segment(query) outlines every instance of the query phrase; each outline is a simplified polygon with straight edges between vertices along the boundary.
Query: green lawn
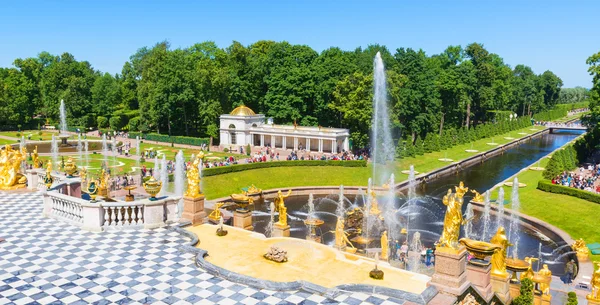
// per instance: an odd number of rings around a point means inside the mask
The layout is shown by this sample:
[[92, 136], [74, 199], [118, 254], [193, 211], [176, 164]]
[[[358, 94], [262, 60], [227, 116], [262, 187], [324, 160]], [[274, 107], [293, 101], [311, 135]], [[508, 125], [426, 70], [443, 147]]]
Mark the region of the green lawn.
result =
[[[181, 148], [162, 145], [155, 144], [141, 143], [139, 148], [143, 151], [151, 148], [155, 151], [159, 151], [160, 155], [165, 154], [167, 159], [174, 160], [176, 155], [179, 150], [182, 150], [186, 158], [194, 154], [198, 154], [201, 149], [195, 149]], [[205, 156], [210, 160], [219, 160], [226, 156], [233, 156], [237, 159], [242, 158], [246, 158], [246, 155], [242, 155], [235, 153], [211, 152], [205, 152]], [[132, 155], [136, 153], [135, 146], [131, 151]]]
[[[6, 131], [0, 132], [0, 135], [13, 138], [16, 140], [20, 140], [23, 135], [27, 139], [30, 135], [32, 141], [47, 140], [51, 140], [52, 135], [58, 135], [57, 131], [53, 132], [49, 131], [42, 131], [42, 135], [39, 135], [39, 130], [28, 130], [19, 132], [15, 131]], [[91, 136], [87, 136], [88, 139], [99, 139], [99, 137]], [[70, 139], [75, 139], [76, 137], [75, 135], [71, 135]], [[17, 136], [18, 133], [21, 136]]]
[[563, 118], [556, 120], [553, 121], [557, 123], [562, 123], [573, 120], [573, 119], [577, 119], [584, 115], [588, 114], [590, 112], [581, 112], [583, 113], [578, 113], [572, 116], [567, 116]]
[[[204, 190], [208, 199], [213, 199], [227, 196], [233, 193], [239, 193], [241, 188], [253, 184], [260, 188], [265, 189], [301, 186], [338, 186], [342, 184], [349, 186], [366, 186], [373, 170], [370, 166], [362, 168], [326, 167], [290, 167], [259, 169], [207, 177], [204, 182]], [[496, 146], [487, 145], [493, 140], [489, 138], [479, 140], [469, 144], [459, 145], [445, 151], [430, 153], [412, 158], [407, 158], [396, 161], [393, 167], [397, 183], [408, 179], [408, 175], [400, 172], [409, 169], [410, 165], [414, 165], [416, 171], [423, 173], [436, 169], [449, 164], [448, 162], [439, 161], [440, 158], [449, 158], [457, 161], [471, 156], [476, 153], [465, 152], [469, 149], [474, 149], [482, 152], [491, 149]], [[500, 144], [504, 144], [514, 140], [503, 138], [512, 137], [516, 139], [524, 136], [517, 133], [522, 132], [530, 134], [534, 132], [529, 129], [543, 130], [543, 127], [528, 127], [521, 130], [514, 131], [503, 135], [494, 137], [493, 142]]]
[[[587, 243], [600, 242], [600, 227], [598, 224], [598, 215], [600, 215], [600, 204], [598, 204], [574, 197], [546, 192], [541, 191], [537, 189], [537, 183], [542, 177], [542, 171], [536, 171], [531, 170], [524, 171], [518, 175], [519, 182], [527, 184], [527, 186], [519, 189], [519, 196], [521, 205], [520, 210], [523, 213], [535, 217], [558, 227], [566, 232], [574, 239], [583, 238]], [[510, 198], [511, 187], [505, 187], [506, 198]], [[549, 159], [545, 158], [540, 162], [540, 167], [545, 167]], [[592, 256], [592, 260], [600, 260], [600, 255]], [[492, 197], [497, 197], [497, 191], [495, 191]], [[505, 207], [510, 208], [510, 204]]]
[[11, 144], [17, 143], [17, 141], [16, 140], [12, 140], [4, 139], [0, 138], [0, 145]]

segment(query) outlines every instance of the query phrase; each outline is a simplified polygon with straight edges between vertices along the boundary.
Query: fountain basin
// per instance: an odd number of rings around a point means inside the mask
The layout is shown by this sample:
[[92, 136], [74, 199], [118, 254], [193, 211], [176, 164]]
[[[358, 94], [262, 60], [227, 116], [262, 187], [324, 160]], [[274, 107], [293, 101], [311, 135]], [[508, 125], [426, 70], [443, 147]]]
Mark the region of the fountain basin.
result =
[[[26, 141], [26, 147], [28, 151], [33, 151], [37, 145], [39, 155], [40, 154], [47, 154], [51, 153], [51, 141]], [[66, 145], [60, 144], [59, 147], [59, 153], [77, 153], [77, 140], [66, 140]], [[102, 150], [102, 140], [88, 140], [88, 150], [89, 152]], [[15, 143], [17, 144], [12, 144], [13, 148], [18, 148], [20, 143]]]
[[[381, 280], [376, 280], [369, 277], [369, 273], [375, 266], [374, 260], [352, 254], [339, 251], [331, 247], [305, 240], [285, 237], [267, 238], [263, 235], [235, 227], [225, 226], [229, 232], [227, 236], [219, 237], [214, 233], [218, 226], [206, 224], [185, 228], [189, 231], [197, 235], [200, 241], [197, 247], [207, 251], [209, 255], [204, 258], [207, 262], [230, 271], [260, 279], [278, 282], [290, 282], [302, 280], [325, 287], [330, 288], [346, 284], [364, 284], [399, 289], [412, 293], [419, 294], [426, 290], [430, 277], [395, 268], [384, 262], [379, 263], [378, 268], [385, 272], [385, 278]], [[287, 251], [288, 260], [284, 265], [264, 259], [263, 255], [269, 250], [272, 245]]]

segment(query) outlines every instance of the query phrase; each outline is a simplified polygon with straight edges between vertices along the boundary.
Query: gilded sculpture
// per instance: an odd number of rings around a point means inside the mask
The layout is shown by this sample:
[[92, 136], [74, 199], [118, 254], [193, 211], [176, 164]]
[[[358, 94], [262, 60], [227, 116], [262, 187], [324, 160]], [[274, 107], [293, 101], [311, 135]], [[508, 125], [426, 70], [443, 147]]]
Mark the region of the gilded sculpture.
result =
[[537, 258], [529, 257], [525, 257], [524, 261], [525, 261], [530, 264], [526, 271], [521, 273], [520, 278], [521, 282], [522, 281], [527, 278], [528, 279], [532, 280], [535, 274], [533, 270], [533, 262], [538, 260]]
[[495, 235], [491, 238], [490, 243], [493, 244], [498, 245], [500, 248], [496, 250], [492, 256], [491, 263], [492, 261], [492, 274], [500, 276], [507, 276], [506, 266], [507, 248], [513, 244], [510, 244], [506, 235], [505, 227], [499, 227]]
[[543, 264], [543, 268], [542, 269], [538, 271], [538, 275], [546, 277], [549, 281], [550, 282], [545, 281], [541, 282], [539, 286], [541, 292], [546, 295], [549, 295], [550, 291], [550, 284], [552, 277], [552, 273], [549, 269], [547, 264]]
[[471, 191], [474, 195], [472, 201], [478, 203], [483, 203], [484, 201], [484, 196], [475, 190], [471, 190]]
[[184, 195], [185, 197], [196, 198], [203, 196], [200, 189], [200, 183], [201, 181], [199, 169], [200, 163], [203, 157], [204, 157], [202, 152], [200, 152], [197, 157], [193, 160], [192, 164], [188, 167], [186, 175], [187, 177], [187, 182], [188, 186], [186, 191]]
[[589, 256], [589, 250], [585, 242], [581, 237], [580, 239], [576, 240], [572, 246], [573, 251], [575, 251], [579, 261], [584, 261], [588, 260]]
[[336, 248], [341, 249], [345, 249], [346, 245], [349, 245], [351, 248], [355, 248], [348, 238], [348, 234], [344, 229], [344, 221], [342, 217], [338, 217], [336, 225], [335, 234], [335, 244]]
[[[453, 194], [451, 188], [443, 198], [442, 202], [447, 207], [444, 220], [443, 232], [439, 242], [439, 247], [445, 247], [457, 250], [458, 248], [458, 239], [461, 225], [465, 225], [468, 220], [463, 219], [462, 210], [462, 196], [466, 191], [463, 192], [464, 188], [456, 187], [457, 193]], [[461, 187], [463, 187], [462, 182], [461, 183]]]
[[284, 199], [290, 196], [292, 191], [290, 189], [286, 195], [285, 194], [284, 196], [280, 189], [277, 194], [277, 196], [274, 201], [275, 205], [276, 208], [279, 214], [279, 219], [276, 225], [281, 228], [284, 228], [288, 226], [287, 219], [287, 209], [285, 206]]
[[387, 231], [384, 231], [382, 235], [380, 240], [381, 246], [381, 254], [380, 259], [386, 261], [388, 260], [389, 248], [388, 240]]
[[371, 196], [371, 200], [369, 214], [374, 215], [378, 215], [382, 212], [378, 209], [378, 203], [376, 194], [372, 189], [370, 192]]
[[40, 168], [43, 166], [43, 162], [39, 159], [38, 154], [38, 150], [37, 145], [36, 145], [32, 153], [32, 159], [33, 167], [36, 168]]
[[216, 204], [215, 202], [214, 210], [209, 214], [208, 218], [214, 222], [218, 222], [222, 217], [220, 209], [225, 203], [226, 202], [217, 202]]
[[67, 177], [72, 178], [74, 173], [77, 171], [77, 166], [74, 161], [72, 157], [69, 157], [67, 161], [64, 166], [64, 170], [67, 175]]
[[[593, 274], [590, 282], [591, 288], [591, 293], [586, 296], [586, 299], [598, 302], [600, 302], [600, 269], [597, 269]], [[600, 265], [600, 263], [595, 263], [599, 265]]]
[[468, 187], [465, 187], [463, 181], [460, 181], [459, 186], [457, 186], [455, 187], [456, 193], [456, 197], [462, 200], [462, 199], [467, 191], [469, 190]]
[[20, 173], [21, 165], [26, 159], [27, 151], [25, 147], [18, 150], [13, 149], [12, 146], [7, 144], [4, 150], [0, 151], [0, 189], [6, 190], [26, 187], [27, 180], [25, 176]]

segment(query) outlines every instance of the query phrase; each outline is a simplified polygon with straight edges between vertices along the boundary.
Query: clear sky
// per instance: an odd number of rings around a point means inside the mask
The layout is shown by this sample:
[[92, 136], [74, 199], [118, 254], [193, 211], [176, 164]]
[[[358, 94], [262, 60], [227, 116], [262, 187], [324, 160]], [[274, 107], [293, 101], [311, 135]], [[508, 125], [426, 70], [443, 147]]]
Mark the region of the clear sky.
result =
[[96, 69], [119, 74], [124, 63], [139, 47], [150, 46], [167, 39], [173, 48], [188, 47], [194, 43], [209, 40], [215, 41], [220, 47], [227, 47], [234, 39], [246, 45], [264, 39], [308, 45], [319, 52], [333, 45], [348, 50], [375, 43], [386, 45], [392, 52], [399, 47], [421, 48], [429, 54], [441, 53], [448, 45], [465, 45], [472, 42], [482, 43], [491, 52], [499, 54], [509, 65], [526, 64], [539, 74], [549, 69], [562, 78], [565, 87], [583, 86], [590, 87], [591, 81], [585, 62], [588, 56], [600, 51], [600, 1], [565, 1], [543, 0], [499, 1], [488, 0], [468, 1], [431, 1], [426, 0], [356, 1], [345, 0], [297, 1], [288, 0], [266, 1], [253, 0], [241, 1], [144, 1], [80, 0], [76, 1], [19, 1], [3, 2], [0, 11], [0, 67], [12, 66], [13, 59], [35, 56], [42, 51], [58, 54], [69, 51], [79, 60], [88, 60]]

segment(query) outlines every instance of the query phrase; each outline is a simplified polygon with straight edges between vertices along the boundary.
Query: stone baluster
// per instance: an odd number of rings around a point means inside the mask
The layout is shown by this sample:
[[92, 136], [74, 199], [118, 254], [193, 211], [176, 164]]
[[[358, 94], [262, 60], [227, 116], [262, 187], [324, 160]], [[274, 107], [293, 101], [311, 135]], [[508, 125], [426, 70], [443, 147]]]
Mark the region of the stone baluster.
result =
[[124, 226], [124, 212], [122, 211], [123, 207], [117, 207], [118, 219], [118, 225], [122, 227]]
[[110, 217], [108, 212], [109, 208], [110, 207], [103, 207], [104, 211], [104, 222], [105, 223], [102, 225], [106, 227], [110, 225]]
[[142, 211], [142, 207], [141, 205], [136, 207], [137, 209], [137, 219], [136, 224], [139, 225], [143, 224], [143, 220], [142, 218], [143, 214]]
[[111, 207], [111, 211], [112, 217], [111, 215], [112, 220], [112, 224], [110, 225], [115, 226], [116, 226], [116, 221], [117, 219], [116, 212], [117, 214], [116, 207]]
[[[131, 211], [130, 213], [128, 206], [127, 208], [126, 206], [125, 211], [126, 216], [124, 220], [125, 221], [127, 225], [128, 225], [132, 224], [130, 222]], [[131, 207], [132, 211], [134, 207]]]

